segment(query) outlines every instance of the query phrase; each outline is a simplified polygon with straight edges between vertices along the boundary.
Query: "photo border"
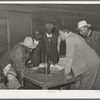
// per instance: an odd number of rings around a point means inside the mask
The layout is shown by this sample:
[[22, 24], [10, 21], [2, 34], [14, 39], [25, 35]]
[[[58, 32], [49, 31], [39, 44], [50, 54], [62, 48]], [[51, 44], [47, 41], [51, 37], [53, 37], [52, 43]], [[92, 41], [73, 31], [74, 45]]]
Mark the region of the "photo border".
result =
[[[52, 91], [48, 90], [0, 90], [0, 99], [3, 100], [3, 99], [8, 100], [23, 100], [27, 99], [28, 100], [43, 100], [41, 99], [52, 100], [54, 99], [63, 100], [61, 99], [66, 100], [68, 99], [73, 100], [77, 99], [82, 100], [87, 100], [89, 99], [94, 100], [94, 99], [98, 100], [100, 97], [100, 90], [64, 90], [60, 91], [56, 90], [50, 90]], [[47, 0], [49, 1], [45, 0], [44, 1], [40, 0], [28, 0], [30, 1], [24, 0], [19, 1], [15, 0], [0, 0], [0, 4], [33, 4], [31, 3], [38, 4], [49, 4], [47, 3], [52, 4], [74, 4], [72, 3], [77, 4], [77, 3], [80, 4], [100, 4], [100, 1], [99, 0], [93, 1], [95, 0], [87, 0], [89, 1], [85, 0], [84, 1], [82, 0], [76, 0], [78, 1], [70, 0], [71, 1], [67, 0], [69, 1], [64, 0], [60, 1], [62, 0]], [[83, 98], [85, 99], [82, 99]]]

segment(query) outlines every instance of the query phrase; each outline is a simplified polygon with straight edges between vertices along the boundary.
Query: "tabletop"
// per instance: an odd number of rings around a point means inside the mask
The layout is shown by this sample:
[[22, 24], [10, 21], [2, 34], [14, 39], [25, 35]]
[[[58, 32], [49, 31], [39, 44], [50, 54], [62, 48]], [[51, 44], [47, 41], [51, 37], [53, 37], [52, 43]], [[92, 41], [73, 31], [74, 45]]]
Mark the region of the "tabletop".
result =
[[74, 76], [70, 79], [69, 80], [67, 79], [66, 78], [67, 75], [61, 73], [57, 73], [45, 74], [37, 73], [31, 74], [29, 73], [25, 75], [25, 80], [26, 80], [41, 87], [41, 88], [45, 89], [57, 86], [65, 85], [66, 84], [70, 84], [81, 79], [82, 77], [83, 76], [74, 77]]

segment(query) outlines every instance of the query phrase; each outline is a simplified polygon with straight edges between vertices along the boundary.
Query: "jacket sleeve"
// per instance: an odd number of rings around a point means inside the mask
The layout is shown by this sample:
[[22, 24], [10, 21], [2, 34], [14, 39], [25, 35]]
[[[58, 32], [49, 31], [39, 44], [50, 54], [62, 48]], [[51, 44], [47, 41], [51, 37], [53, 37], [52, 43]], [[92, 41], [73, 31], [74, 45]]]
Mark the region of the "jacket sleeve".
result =
[[66, 47], [67, 45], [66, 52], [66, 60], [65, 64], [66, 62], [65, 74], [69, 74], [71, 72], [71, 68], [73, 60], [74, 48], [74, 42], [71, 40], [66, 40]]
[[95, 37], [95, 39], [98, 43], [100, 46], [100, 32], [96, 32], [98, 33], [94, 35]]
[[45, 43], [44, 39], [45, 38], [41, 39], [40, 47], [44, 56], [48, 55], [47, 54]]
[[10, 54], [10, 58], [12, 61], [14, 65], [13, 66], [17, 72], [21, 72], [22, 70], [24, 73], [26, 68], [25, 63], [25, 56], [24, 58], [25, 54], [24, 56], [20, 48], [17, 49], [17, 51], [16, 49], [14, 53], [13, 50]]
[[58, 39], [57, 43], [58, 41], [57, 45], [58, 53], [60, 49], [60, 46], [61, 40], [59, 36]]

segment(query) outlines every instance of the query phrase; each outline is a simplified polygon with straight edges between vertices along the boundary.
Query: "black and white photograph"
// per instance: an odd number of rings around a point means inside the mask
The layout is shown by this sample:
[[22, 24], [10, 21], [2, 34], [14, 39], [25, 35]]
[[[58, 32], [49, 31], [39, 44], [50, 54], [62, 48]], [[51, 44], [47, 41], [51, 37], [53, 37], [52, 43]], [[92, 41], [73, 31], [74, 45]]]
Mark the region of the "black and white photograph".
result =
[[5, 4], [0, 4], [0, 90], [48, 90], [49, 93], [57, 92], [61, 93], [61, 91], [66, 90], [96, 90], [100, 90], [100, 4], [70, 4], [64, 3], [59, 4], [54, 3], [43, 4], [45, 3], [37, 4], [29, 4], [19, 3], [9, 4], [3, 3]]

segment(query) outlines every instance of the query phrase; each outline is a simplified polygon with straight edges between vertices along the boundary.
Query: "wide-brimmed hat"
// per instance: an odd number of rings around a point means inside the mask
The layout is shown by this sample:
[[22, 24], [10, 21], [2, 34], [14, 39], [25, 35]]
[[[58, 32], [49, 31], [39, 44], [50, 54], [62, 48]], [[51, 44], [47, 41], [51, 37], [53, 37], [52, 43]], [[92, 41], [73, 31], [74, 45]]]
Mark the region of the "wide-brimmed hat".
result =
[[37, 47], [37, 44], [33, 42], [32, 38], [30, 37], [25, 37], [24, 42], [21, 42], [19, 43], [29, 48], [33, 49]]
[[45, 26], [47, 29], [51, 29], [54, 28], [54, 25], [50, 23], [46, 23], [48, 24], [45, 24]]
[[86, 24], [88, 23], [84, 20], [79, 22], [78, 23], [78, 28], [76, 30], [80, 29], [80, 28], [85, 26], [90, 27], [92, 25], [90, 24]]

